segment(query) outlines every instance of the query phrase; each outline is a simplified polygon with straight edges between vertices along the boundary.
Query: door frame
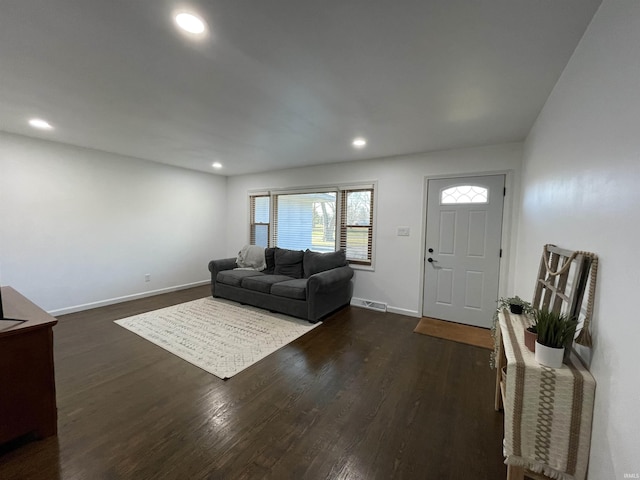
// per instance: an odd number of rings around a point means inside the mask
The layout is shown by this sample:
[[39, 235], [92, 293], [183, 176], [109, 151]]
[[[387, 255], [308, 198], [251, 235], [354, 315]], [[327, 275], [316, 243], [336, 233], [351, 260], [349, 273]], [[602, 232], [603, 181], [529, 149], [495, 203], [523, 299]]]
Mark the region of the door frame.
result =
[[424, 288], [426, 268], [427, 248], [426, 242], [428, 195], [428, 180], [467, 178], [494, 175], [505, 175], [505, 182], [506, 194], [504, 198], [501, 236], [502, 254], [499, 264], [498, 293], [498, 299], [507, 296], [507, 291], [513, 288], [513, 281], [510, 277], [510, 272], [514, 270], [515, 257], [511, 253], [516, 251], [515, 238], [512, 231], [516, 213], [513, 206], [515, 198], [519, 195], [519, 189], [515, 179], [515, 172], [513, 169], [499, 170], [444, 174], [424, 176], [423, 183], [422, 228], [421, 247], [420, 292], [419, 313], [421, 318], [424, 313]]

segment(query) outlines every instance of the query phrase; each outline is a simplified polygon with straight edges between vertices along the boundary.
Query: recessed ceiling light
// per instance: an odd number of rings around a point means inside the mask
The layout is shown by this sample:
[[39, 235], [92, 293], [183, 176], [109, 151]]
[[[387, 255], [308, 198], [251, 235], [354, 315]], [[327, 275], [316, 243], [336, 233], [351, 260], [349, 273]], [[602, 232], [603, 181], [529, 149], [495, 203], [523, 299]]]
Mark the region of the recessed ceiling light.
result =
[[29, 123], [32, 127], [43, 130], [49, 130], [53, 129], [53, 126], [48, 122], [42, 119], [38, 118], [33, 118], [29, 120]]
[[219, 162], [214, 162], [212, 165], [212, 166], [214, 169], [218, 169], [222, 168], [222, 164]]
[[367, 143], [366, 139], [359, 137], [353, 140], [352, 145], [356, 148], [360, 148], [358, 149], [365, 147]]
[[199, 35], [204, 33], [206, 29], [206, 25], [204, 21], [199, 17], [194, 14], [185, 12], [182, 12], [175, 15], [174, 19], [177, 25], [183, 30], [187, 32], [192, 34]]

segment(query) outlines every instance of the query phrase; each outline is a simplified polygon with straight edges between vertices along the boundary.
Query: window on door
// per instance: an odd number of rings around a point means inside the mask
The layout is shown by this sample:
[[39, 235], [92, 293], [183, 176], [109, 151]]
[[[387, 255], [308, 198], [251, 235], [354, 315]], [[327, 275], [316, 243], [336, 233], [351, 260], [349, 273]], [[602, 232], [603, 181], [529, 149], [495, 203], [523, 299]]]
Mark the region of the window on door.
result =
[[481, 186], [469, 185], [464, 185], [460, 186], [455, 186], [442, 190], [440, 196], [440, 204], [453, 204], [488, 203], [488, 195], [489, 193], [487, 188]]

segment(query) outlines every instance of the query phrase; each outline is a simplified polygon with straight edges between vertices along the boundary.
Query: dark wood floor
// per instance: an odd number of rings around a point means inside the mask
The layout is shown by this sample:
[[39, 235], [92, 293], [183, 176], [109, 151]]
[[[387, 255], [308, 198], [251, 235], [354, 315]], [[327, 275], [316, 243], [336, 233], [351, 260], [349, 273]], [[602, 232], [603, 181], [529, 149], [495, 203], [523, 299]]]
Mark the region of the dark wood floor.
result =
[[330, 318], [319, 327], [227, 381], [220, 380], [113, 323], [116, 319], [209, 295], [206, 286], [60, 317], [54, 330], [59, 436], [26, 444], [0, 453], [0, 479], [19, 479], [332, 479], [366, 480], [383, 479], [505, 479], [506, 470], [501, 456], [503, 415], [493, 411], [493, 371], [488, 367], [489, 353], [485, 349], [412, 333], [418, 319], [349, 307]]

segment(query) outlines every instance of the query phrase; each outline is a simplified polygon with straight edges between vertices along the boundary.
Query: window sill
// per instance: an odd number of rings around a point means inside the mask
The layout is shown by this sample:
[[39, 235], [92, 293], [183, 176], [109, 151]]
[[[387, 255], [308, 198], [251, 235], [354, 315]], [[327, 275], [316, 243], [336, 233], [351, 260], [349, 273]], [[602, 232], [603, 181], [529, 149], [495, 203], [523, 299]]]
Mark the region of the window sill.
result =
[[349, 265], [353, 270], [370, 271], [375, 271], [375, 269], [373, 265], [367, 265], [353, 264], [349, 264]]

